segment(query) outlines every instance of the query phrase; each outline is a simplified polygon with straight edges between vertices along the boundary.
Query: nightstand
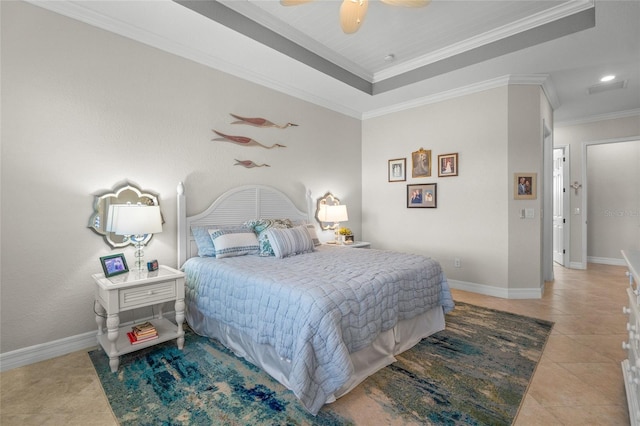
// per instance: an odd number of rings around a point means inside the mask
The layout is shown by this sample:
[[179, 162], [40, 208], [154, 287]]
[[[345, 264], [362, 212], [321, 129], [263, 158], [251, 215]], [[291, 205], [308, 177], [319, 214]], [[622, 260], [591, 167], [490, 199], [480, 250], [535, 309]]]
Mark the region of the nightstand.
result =
[[370, 242], [356, 241], [351, 244], [341, 244], [333, 243], [335, 244], [323, 243], [328, 246], [347, 248], [370, 248], [371, 244]]
[[[132, 271], [128, 273], [107, 278], [102, 273], [91, 275], [96, 284], [96, 291], [95, 296], [96, 320], [98, 327], [97, 340], [109, 357], [109, 363], [112, 372], [117, 372], [119, 365], [119, 356], [176, 338], [178, 348], [182, 350], [184, 343], [184, 332], [182, 327], [185, 306], [184, 299], [184, 273], [169, 267], [161, 265], [158, 270], [152, 272], [142, 271]], [[153, 305], [159, 305], [157, 314], [150, 320], [158, 332], [159, 338], [136, 344], [130, 343], [127, 334], [132, 325], [120, 327], [119, 312]], [[175, 301], [175, 323], [163, 317], [162, 304], [171, 301]]]

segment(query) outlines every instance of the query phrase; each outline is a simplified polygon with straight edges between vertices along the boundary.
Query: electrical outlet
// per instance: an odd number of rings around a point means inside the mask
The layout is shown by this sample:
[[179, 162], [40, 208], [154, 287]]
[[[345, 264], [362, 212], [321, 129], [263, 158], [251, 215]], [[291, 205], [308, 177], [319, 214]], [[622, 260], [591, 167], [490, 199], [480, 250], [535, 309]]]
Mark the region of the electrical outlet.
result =
[[461, 259], [459, 258], [454, 258], [454, 267], [457, 268], [461, 268]]

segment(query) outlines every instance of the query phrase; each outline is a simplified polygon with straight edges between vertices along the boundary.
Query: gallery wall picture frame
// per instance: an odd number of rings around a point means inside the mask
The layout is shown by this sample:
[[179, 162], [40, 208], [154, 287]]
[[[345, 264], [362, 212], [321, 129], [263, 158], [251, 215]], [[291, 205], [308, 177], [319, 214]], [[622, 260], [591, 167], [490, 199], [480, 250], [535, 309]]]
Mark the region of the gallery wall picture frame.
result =
[[427, 184], [407, 184], [407, 208], [437, 208], [437, 183], [429, 183]]
[[393, 182], [406, 181], [406, 158], [402, 158], [400, 159], [396, 159], [388, 160], [388, 182]]
[[537, 198], [537, 173], [529, 172], [525, 172], [521, 173], [514, 173], [514, 199], [521, 200], [532, 200]]
[[441, 177], [458, 176], [458, 171], [459, 167], [458, 162], [458, 153], [452, 153], [448, 154], [443, 154], [438, 156], [438, 176]]
[[124, 254], [115, 254], [101, 257], [100, 258], [101, 265], [105, 276], [108, 278], [116, 275], [123, 274], [129, 272], [129, 271]]
[[412, 178], [427, 177], [431, 177], [431, 150], [425, 150], [421, 147], [418, 151], [412, 152]]

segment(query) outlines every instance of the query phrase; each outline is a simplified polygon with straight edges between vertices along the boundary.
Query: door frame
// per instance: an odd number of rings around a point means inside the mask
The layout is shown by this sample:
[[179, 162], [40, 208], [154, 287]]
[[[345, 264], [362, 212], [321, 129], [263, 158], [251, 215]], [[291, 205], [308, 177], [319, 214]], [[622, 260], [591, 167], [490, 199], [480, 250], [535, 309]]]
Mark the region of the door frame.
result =
[[582, 183], [582, 194], [581, 213], [582, 217], [581, 232], [581, 243], [582, 247], [581, 258], [581, 269], [587, 269], [588, 261], [588, 242], [587, 237], [588, 213], [587, 209], [588, 189], [588, 181], [587, 177], [588, 159], [587, 152], [589, 146], [594, 145], [638, 141], [640, 138], [639, 136], [631, 136], [633, 137], [616, 138], [597, 141], [583, 142], [582, 145], [582, 169], [581, 173]]
[[554, 146], [554, 150], [559, 149], [563, 151], [564, 162], [563, 169], [563, 210], [562, 214], [565, 221], [563, 228], [563, 240], [564, 249], [562, 267], [570, 267], [571, 231], [571, 216], [570, 193], [569, 183], [571, 175], [570, 170], [571, 159], [570, 152], [570, 144], [565, 144]]

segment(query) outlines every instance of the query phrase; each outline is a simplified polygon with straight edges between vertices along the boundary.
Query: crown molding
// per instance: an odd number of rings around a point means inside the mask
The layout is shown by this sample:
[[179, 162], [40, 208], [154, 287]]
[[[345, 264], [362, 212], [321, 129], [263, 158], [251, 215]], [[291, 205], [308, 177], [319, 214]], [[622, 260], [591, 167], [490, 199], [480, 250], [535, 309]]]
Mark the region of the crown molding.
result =
[[375, 83], [413, 70], [490, 44], [555, 21], [587, 10], [595, 6], [595, 0], [579, 0], [567, 2], [531, 16], [462, 41], [398, 65], [375, 73], [371, 82]]
[[633, 109], [631, 110], [621, 111], [605, 114], [595, 115], [578, 119], [555, 122], [554, 125], [556, 127], [561, 127], [572, 126], [597, 122], [607, 120], [612, 120], [616, 119], [632, 117], [636, 117], [640, 118], [640, 109]]

